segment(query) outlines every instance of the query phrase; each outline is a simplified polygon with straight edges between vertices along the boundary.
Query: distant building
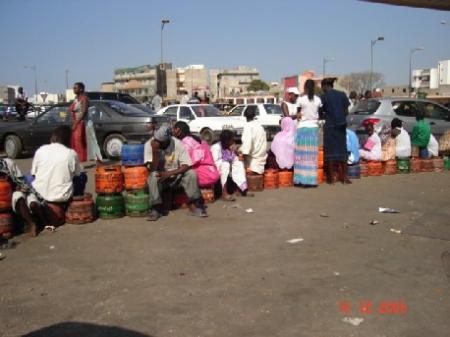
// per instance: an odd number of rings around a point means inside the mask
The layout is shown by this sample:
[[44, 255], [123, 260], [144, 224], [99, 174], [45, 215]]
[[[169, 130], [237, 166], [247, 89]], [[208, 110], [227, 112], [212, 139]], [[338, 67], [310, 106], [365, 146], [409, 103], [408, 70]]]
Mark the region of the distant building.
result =
[[414, 70], [412, 74], [412, 87], [416, 89], [439, 89], [439, 77], [438, 68], [431, 68], [429, 69], [422, 69]]
[[13, 104], [15, 100], [15, 90], [13, 87], [5, 85], [1, 85], [0, 88], [0, 103], [9, 104]]
[[113, 82], [104, 82], [100, 84], [102, 85], [101, 86], [100, 91], [103, 92], [116, 92], [115, 83]]
[[392, 86], [386, 86], [381, 89], [382, 95], [385, 97], [408, 97], [409, 94], [408, 89], [408, 85], [400, 85], [394, 86], [396, 85]]
[[188, 65], [188, 66], [166, 70], [167, 94], [167, 99], [172, 100], [177, 100], [179, 101], [186, 91], [190, 97], [197, 91], [200, 97], [202, 97], [209, 94], [210, 88], [208, 82], [208, 72], [204, 65]]
[[237, 68], [231, 69], [216, 69], [210, 71], [210, 87], [211, 97], [214, 101], [224, 97], [235, 96], [241, 95], [247, 92], [247, 88], [253, 80], [260, 79], [260, 75], [257, 69], [245, 66], [238, 66]]

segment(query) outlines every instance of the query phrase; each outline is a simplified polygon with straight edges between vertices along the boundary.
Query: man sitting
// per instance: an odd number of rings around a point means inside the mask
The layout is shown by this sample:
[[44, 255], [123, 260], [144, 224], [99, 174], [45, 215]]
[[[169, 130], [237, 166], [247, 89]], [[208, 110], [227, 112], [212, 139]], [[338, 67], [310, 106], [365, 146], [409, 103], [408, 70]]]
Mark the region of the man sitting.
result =
[[[16, 191], [13, 195], [13, 204], [17, 212], [26, 220], [26, 211], [22, 206], [26, 200], [26, 205], [33, 216], [37, 217], [41, 226], [58, 226], [64, 224], [64, 213], [67, 203], [73, 194], [73, 177], [81, 175], [81, 168], [78, 157], [75, 151], [70, 148], [71, 132], [70, 128], [66, 126], [60, 126], [53, 131], [50, 144], [41, 146], [36, 152], [33, 159], [31, 173], [34, 178], [32, 185], [36, 193], [20, 191]], [[36, 235], [40, 229], [36, 224], [31, 223], [33, 227], [32, 234]]]
[[416, 118], [417, 122], [413, 128], [411, 140], [412, 145], [419, 148], [419, 158], [428, 158], [429, 156], [428, 150], [427, 148], [430, 140], [431, 134], [431, 128], [429, 123], [424, 120], [425, 116], [424, 111], [418, 110], [416, 113]]
[[256, 112], [256, 106], [248, 106], [244, 114], [248, 122], [244, 125], [242, 137], [242, 144], [240, 151], [244, 156], [244, 160], [246, 168], [250, 173], [263, 174], [266, 162], [267, 154], [267, 143], [266, 132], [259, 122], [255, 120]]
[[165, 189], [175, 189], [182, 186], [188, 198], [188, 203], [191, 214], [200, 217], [208, 217], [204, 208], [202, 196], [198, 185], [197, 174], [191, 169], [192, 163], [184, 146], [179, 140], [171, 136], [170, 130], [167, 126], [163, 125], [155, 133], [151, 145], [151, 159], [151, 172], [148, 179], [149, 192], [150, 196], [150, 205], [152, 208], [147, 219], [149, 221], [156, 221], [161, 215], [163, 211], [162, 206], [163, 201], [161, 195]]
[[381, 159], [382, 151], [381, 142], [380, 138], [376, 132], [375, 132], [373, 123], [368, 123], [365, 127], [369, 137], [365, 143], [363, 147], [359, 152], [362, 159], [369, 161], [380, 161]]
[[401, 119], [395, 118], [391, 121], [392, 135], [395, 139], [395, 143], [396, 155], [397, 158], [407, 158], [411, 156], [411, 142], [410, 137], [407, 131], [402, 127], [403, 123]]

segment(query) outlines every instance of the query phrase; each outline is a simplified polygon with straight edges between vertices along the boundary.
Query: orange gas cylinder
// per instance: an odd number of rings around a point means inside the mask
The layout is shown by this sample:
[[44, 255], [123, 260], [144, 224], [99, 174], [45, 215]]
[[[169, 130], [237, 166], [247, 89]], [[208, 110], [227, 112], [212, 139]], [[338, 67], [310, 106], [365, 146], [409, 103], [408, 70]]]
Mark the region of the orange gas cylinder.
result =
[[324, 156], [323, 147], [319, 147], [318, 154], [318, 168], [323, 168], [324, 164]]
[[213, 203], [215, 200], [214, 189], [212, 187], [208, 187], [208, 188], [200, 188], [202, 196], [205, 203]]
[[385, 175], [392, 175], [396, 174], [397, 169], [397, 165], [396, 160], [389, 160], [384, 162], [383, 163], [383, 171]]
[[263, 175], [255, 174], [249, 174], [251, 175], [247, 175], [247, 179], [248, 189], [250, 191], [256, 192], [257, 191], [263, 191], [264, 189], [264, 179]]
[[266, 170], [264, 176], [264, 188], [267, 189], [274, 189], [278, 188], [279, 183], [279, 179], [278, 172], [277, 170], [269, 169], [270, 170]]
[[318, 184], [323, 183], [324, 181], [324, 172], [323, 168], [319, 168], [317, 172], [317, 180]]
[[432, 159], [422, 159], [421, 162], [421, 172], [432, 172], [434, 169], [434, 167]]
[[434, 157], [432, 160], [433, 164], [433, 168], [435, 172], [442, 172], [444, 168], [444, 161], [442, 157]]
[[282, 170], [278, 172], [279, 183], [279, 187], [292, 187], [293, 185], [293, 171], [286, 170]]
[[0, 213], [0, 238], [9, 239], [13, 236], [14, 227], [12, 214], [8, 212], [6, 213]]
[[364, 161], [362, 161], [359, 163], [360, 169], [360, 175], [361, 177], [365, 177], [369, 176], [368, 163]]
[[73, 197], [71, 202], [70, 202], [66, 211], [65, 218], [66, 216], [66, 222], [72, 224], [84, 224], [93, 222], [95, 219], [95, 209], [94, 204], [91, 193], [85, 193], [84, 196], [77, 196]]
[[124, 185], [126, 190], [137, 190], [144, 189], [147, 185], [148, 171], [147, 167], [143, 166], [137, 166], [133, 167], [132, 166], [128, 167], [124, 167], [123, 174], [124, 172]]
[[96, 194], [106, 194], [121, 193], [123, 189], [123, 175], [121, 171], [121, 167], [118, 165], [111, 166], [101, 166], [97, 167], [95, 177]]
[[47, 217], [47, 219], [50, 219], [49, 224], [49, 225], [56, 226], [60, 226], [64, 224], [65, 222], [65, 204], [61, 203], [53, 203], [47, 202], [45, 205], [44, 212]]
[[410, 162], [411, 170], [409, 170], [413, 173], [417, 173], [421, 172], [421, 161], [423, 161], [419, 158], [411, 158]]
[[368, 170], [369, 176], [381, 176], [383, 173], [383, 167], [381, 162], [379, 161], [370, 161], [368, 164]]
[[173, 193], [173, 197], [172, 201], [173, 207], [174, 209], [183, 208], [187, 208], [188, 206], [188, 200], [187, 196], [184, 191], [184, 190], [180, 189], [182, 190], [178, 190]]
[[7, 210], [11, 209], [12, 193], [12, 186], [8, 179], [5, 177], [0, 177], [0, 210]]

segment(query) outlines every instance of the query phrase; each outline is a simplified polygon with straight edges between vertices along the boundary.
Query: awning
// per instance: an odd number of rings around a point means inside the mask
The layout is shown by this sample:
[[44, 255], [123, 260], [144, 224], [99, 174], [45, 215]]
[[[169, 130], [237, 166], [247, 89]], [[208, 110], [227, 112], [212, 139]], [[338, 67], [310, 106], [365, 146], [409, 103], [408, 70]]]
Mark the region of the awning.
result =
[[450, 0], [361, 0], [363, 1], [370, 2], [381, 3], [400, 6], [406, 6], [413, 7], [426, 8], [440, 10], [450, 11]]

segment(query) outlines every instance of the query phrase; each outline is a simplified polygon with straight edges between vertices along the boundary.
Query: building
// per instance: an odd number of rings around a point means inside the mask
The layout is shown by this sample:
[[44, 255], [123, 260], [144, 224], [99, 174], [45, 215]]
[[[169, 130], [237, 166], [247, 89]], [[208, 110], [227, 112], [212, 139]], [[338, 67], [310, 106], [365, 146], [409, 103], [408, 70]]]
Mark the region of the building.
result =
[[237, 68], [231, 69], [216, 69], [210, 71], [210, 85], [211, 99], [216, 100], [225, 97], [242, 95], [247, 92], [247, 88], [253, 80], [260, 79], [260, 75], [257, 69], [245, 66], [238, 66]]
[[101, 86], [100, 91], [103, 92], [116, 92], [115, 83], [113, 82], [104, 82], [100, 84], [102, 85]]
[[162, 65], [146, 65], [129, 68], [119, 68], [114, 71], [114, 85], [115, 91], [128, 94], [142, 101], [148, 100], [151, 97], [158, 93], [163, 96], [166, 96], [166, 71], [172, 69], [172, 66], [169, 62]]
[[431, 68], [429, 69], [422, 69], [414, 70], [412, 74], [412, 87], [416, 89], [439, 89], [439, 75], [438, 68]]
[[188, 66], [166, 70], [167, 96], [167, 100], [175, 100], [179, 101], [186, 91], [191, 97], [196, 91], [202, 97], [209, 95], [208, 72], [204, 65], [188, 65]]
[[15, 92], [16, 92], [13, 87], [4, 85], [1, 85], [0, 88], [0, 103], [9, 104], [13, 104], [15, 101]]

